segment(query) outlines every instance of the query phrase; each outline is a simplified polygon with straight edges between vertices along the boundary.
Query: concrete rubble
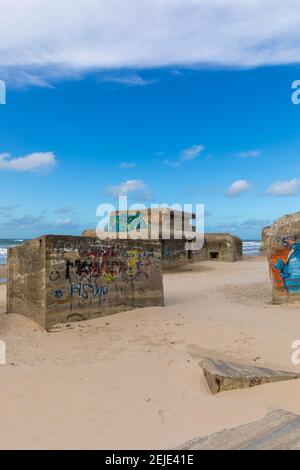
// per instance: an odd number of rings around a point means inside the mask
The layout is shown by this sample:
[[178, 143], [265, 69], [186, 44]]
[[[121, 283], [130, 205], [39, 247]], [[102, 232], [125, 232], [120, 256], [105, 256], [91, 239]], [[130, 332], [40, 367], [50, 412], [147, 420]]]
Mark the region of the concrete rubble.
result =
[[275, 382], [295, 379], [300, 378], [300, 373], [293, 373], [293, 372], [277, 370], [232, 362], [224, 361], [210, 357], [201, 359], [199, 363], [204, 372], [205, 378], [212, 393], [214, 394], [225, 391], [237, 389], [247, 388], [259, 385]]
[[177, 448], [181, 450], [277, 450], [300, 450], [300, 416], [280, 409], [274, 409], [268, 413], [265, 417], [259, 420], [233, 428], [221, 431], [205, 437], [196, 438], [185, 443]]

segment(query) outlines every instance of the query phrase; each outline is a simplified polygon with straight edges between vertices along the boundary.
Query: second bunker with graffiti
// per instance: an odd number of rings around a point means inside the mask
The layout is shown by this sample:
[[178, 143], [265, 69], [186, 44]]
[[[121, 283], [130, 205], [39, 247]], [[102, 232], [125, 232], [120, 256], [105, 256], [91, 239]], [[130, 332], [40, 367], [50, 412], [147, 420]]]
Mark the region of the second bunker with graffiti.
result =
[[134, 308], [164, 304], [162, 275], [161, 270], [161, 247], [159, 242], [153, 242], [126, 240], [100, 240], [96, 238], [67, 236], [57, 236], [47, 235], [9, 249], [8, 260], [7, 311], [22, 314], [34, 320], [47, 330], [55, 324], [89, 319]]
[[273, 223], [270, 227], [266, 229], [265, 238], [265, 244], [267, 248], [272, 286], [273, 302], [277, 304], [286, 303], [300, 303], [300, 212], [297, 213], [284, 216]]

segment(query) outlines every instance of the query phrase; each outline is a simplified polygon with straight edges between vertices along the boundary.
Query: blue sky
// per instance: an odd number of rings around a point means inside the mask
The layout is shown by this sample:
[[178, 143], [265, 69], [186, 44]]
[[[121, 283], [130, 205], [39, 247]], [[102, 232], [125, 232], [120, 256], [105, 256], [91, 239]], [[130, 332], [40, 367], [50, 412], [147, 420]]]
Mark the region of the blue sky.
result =
[[[0, 106], [0, 172], [1, 192], [0, 215], [0, 237], [27, 238], [46, 233], [80, 233], [84, 228], [97, 226], [96, 208], [99, 203], [115, 203], [117, 194], [127, 194], [130, 202], [157, 203], [204, 203], [207, 213], [205, 224], [209, 231], [229, 231], [246, 238], [259, 238], [262, 226], [286, 213], [300, 210], [300, 106], [292, 105], [292, 82], [300, 78], [300, 67], [292, 56], [290, 65], [280, 57], [274, 37], [273, 64], [263, 57], [262, 63], [250, 63], [254, 56], [241, 50], [233, 64], [230, 58], [217, 65], [213, 59], [196, 58], [192, 64], [186, 64], [183, 59], [165, 59], [165, 63], [155, 64], [155, 54], [149, 58], [143, 51], [149, 63], [123, 64], [121, 60], [112, 66], [97, 64], [85, 68], [82, 64], [65, 64], [63, 68], [45, 61], [38, 69], [31, 58], [25, 63], [19, 63], [14, 53], [15, 65], [0, 63], [0, 76], [7, 82], [7, 104]], [[35, 49], [31, 42], [26, 51]]]

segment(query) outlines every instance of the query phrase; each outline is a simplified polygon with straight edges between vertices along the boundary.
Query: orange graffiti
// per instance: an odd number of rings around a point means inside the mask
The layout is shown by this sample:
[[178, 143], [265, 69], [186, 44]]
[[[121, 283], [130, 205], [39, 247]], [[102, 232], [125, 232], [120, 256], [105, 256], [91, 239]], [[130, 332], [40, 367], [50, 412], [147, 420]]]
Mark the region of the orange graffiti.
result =
[[274, 267], [274, 263], [275, 265], [277, 263], [277, 259], [280, 258], [285, 264], [287, 261], [287, 259], [291, 249], [290, 247], [286, 247], [278, 249], [272, 254], [270, 261], [270, 269], [272, 276], [274, 287], [280, 288], [285, 286], [283, 280], [280, 275], [280, 271]]

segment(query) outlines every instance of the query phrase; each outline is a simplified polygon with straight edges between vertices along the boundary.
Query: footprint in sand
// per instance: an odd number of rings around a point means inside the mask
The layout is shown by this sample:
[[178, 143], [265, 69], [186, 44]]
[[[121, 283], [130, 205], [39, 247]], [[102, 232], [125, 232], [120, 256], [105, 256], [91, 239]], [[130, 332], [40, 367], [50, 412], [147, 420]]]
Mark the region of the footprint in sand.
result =
[[158, 409], [158, 413], [160, 417], [163, 424], [166, 424], [171, 422], [174, 421], [174, 417], [172, 413], [166, 410], [164, 410], [160, 409], [159, 411]]

